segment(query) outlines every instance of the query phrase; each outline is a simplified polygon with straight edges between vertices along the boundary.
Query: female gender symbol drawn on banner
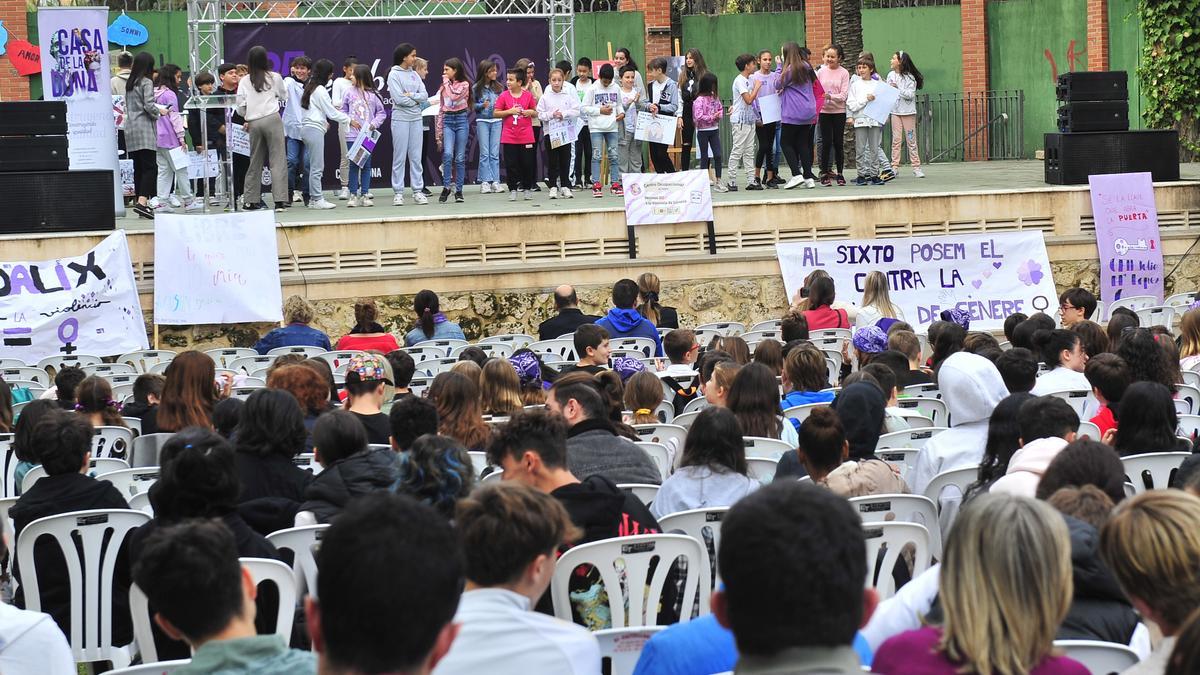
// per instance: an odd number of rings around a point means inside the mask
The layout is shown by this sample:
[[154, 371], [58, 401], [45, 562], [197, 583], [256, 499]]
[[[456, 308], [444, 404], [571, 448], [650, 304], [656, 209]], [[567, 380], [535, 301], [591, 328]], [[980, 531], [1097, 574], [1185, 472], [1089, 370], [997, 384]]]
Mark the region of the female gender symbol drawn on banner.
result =
[[68, 356], [79, 349], [72, 344], [77, 339], [79, 330], [79, 324], [77, 319], [72, 317], [64, 320], [60, 325], [57, 332], [60, 341], [64, 343], [58, 350]]

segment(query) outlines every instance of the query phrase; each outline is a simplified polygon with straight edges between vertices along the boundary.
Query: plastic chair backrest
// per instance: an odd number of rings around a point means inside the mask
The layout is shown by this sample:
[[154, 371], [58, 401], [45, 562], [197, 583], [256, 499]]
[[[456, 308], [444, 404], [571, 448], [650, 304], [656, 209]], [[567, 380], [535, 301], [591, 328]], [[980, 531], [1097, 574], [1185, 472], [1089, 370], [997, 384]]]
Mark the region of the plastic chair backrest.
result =
[[97, 475], [95, 479], [109, 482], [120, 491], [127, 501], [135, 495], [147, 492], [154, 483], [158, 480], [160, 471], [158, 467], [147, 467], [143, 468], [136, 468], [122, 469]]
[[299, 354], [307, 358], [315, 358], [326, 352], [323, 348], [312, 346], [298, 346], [288, 346], [275, 348], [268, 351], [267, 356], [276, 356], [286, 354]]
[[41, 611], [40, 581], [34, 559], [34, 545], [43, 537], [51, 537], [58, 545], [66, 565], [67, 578], [53, 580], [57, 585], [66, 582], [70, 590], [70, 644], [76, 662], [115, 660], [114, 665], [128, 665], [128, 655], [112, 642], [112, 610], [115, 569], [119, 550], [129, 532], [150, 521], [150, 517], [141, 511], [108, 509], [71, 512], [38, 519], [27, 525], [17, 541], [17, 560], [22, 572], [21, 579], [27, 610]]
[[113, 670], [108, 671], [106, 675], [169, 675], [186, 665], [190, 664], [191, 659], [182, 659], [180, 660], [162, 661]]
[[876, 452], [887, 449], [923, 448], [932, 437], [948, 429], [945, 427], [928, 427], [924, 428], [910, 429], [880, 435], [876, 448]]
[[487, 452], [477, 451], [470, 451], [469, 454], [476, 480], [480, 479], [484, 470], [488, 465], [487, 456]]
[[910, 397], [931, 398], [941, 400], [942, 396], [938, 385], [933, 383], [925, 383], [921, 384], [911, 385], [904, 388], [902, 394], [906, 397]]
[[1177, 398], [1187, 400], [1190, 404], [1194, 415], [1196, 411], [1200, 411], [1200, 387], [1184, 383], [1177, 385]]
[[[661, 443], [642, 441], [636, 443], [650, 458], [659, 470], [662, 480], [666, 480], [670, 472], [671, 464], [669, 451], [665, 445]], [[677, 452], [682, 452], [682, 447], [678, 447]]]
[[1141, 326], [1154, 326], [1161, 325], [1170, 329], [1177, 310], [1175, 307], [1167, 306], [1151, 306], [1147, 307], [1142, 307], [1135, 310]]
[[665, 444], [672, 439], [676, 442], [677, 451], [681, 451], [684, 446], [687, 430], [682, 427], [671, 424], [660, 424], [656, 425], [632, 425], [641, 441]]
[[313, 474], [314, 476], [320, 474], [323, 468], [315, 457], [315, 453], [300, 453], [293, 458], [293, 464], [298, 467]]
[[913, 578], [926, 570], [931, 562], [931, 546], [929, 529], [913, 522], [864, 522], [864, 532], [866, 539], [866, 554], [867, 570], [866, 587], [874, 587], [882, 600], [892, 597], [897, 590], [893, 576], [893, 569], [900, 558], [903, 549], [911, 543], [914, 547], [914, 563], [912, 571]]
[[743, 441], [745, 449], [745, 453], [747, 457], [760, 457], [773, 458], [778, 460], [788, 453], [795, 449], [787, 443], [778, 439], [748, 436], [744, 436]]
[[685, 414], [699, 411], [711, 405], [703, 396], [698, 395], [698, 396], [687, 403], [681, 414]]
[[155, 434], [144, 434], [135, 438], [133, 442], [133, 450], [130, 463], [131, 467], [147, 467], [159, 465], [159, 456], [163, 444], [174, 434], [168, 433], [157, 433]]
[[1091, 392], [1087, 390], [1063, 390], [1059, 391], [1051, 392], [1047, 395], [1061, 399], [1069, 404], [1079, 417], [1083, 418], [1085, 413]]
[[167, 350], [140, 350], [121, 355], [116, 361], [132, 366], [139, 373], [153, 372], [152, 367], [169, 364], [176, 356], [175, 352]]
[[714, 507], [688, 510], [665, 515], [658, 519], [660, 528], [663, 533], [670, 534], [682, 533], [695, 539], [703, 545], [705, 561], [710, 569], [709, 578], [716, 583], [716, 558], [720, 543], [721, 524], [730, 507]]
[[481, 478], [479, 483], [488, 482], [498, 482], [502, 480], [503, 470], [498, 467], [491, 472]]
[[654, 341], [650, 338], [638, 337], [621, 337], [610, 339], [610, 349], [617, 350], [635, 350], [639, 352], [644, 356], [649, 357], [655, 356], [656, 346]]
[[430, 347], [437, 348], [442, 350], [443, 355], [448, 356], [454, 348], [469, 344], [466, 340], [460, 339], [441, 338], [437, 339], [429, 339], [418, 342], [413, 345], [415, 347]]
[[692, 424], [699, 415], [702, 410], [694, 410], [696, 411], [686, 412], [677, 416], [672, 420], [672, 424], [679, 426], [685, 429], [689, 429]]
[[769, 484], [773, 481], [777, 469], [778, 459], [766, 457], [747, 457], [747, 475], [764, 485]]
[[1192, 453], [1182, 452], [1162, 452], [1127, 456], [1121, 458], [1128, 479], [1138, 494], [1153, 489], [1164, 489], [1168, 487], [1175, 472], [1181, 464]]
[[274, 356], [258, 355], [256, 354], [252, 356], [244, 356], [233, 359], [221, 367], [219, 361], [217, 366], [236, 371], [240, 371], [251, 374], [265, 368], [269, 368], [278, 357]]
[[17, 358], [8, 357], [4, 358], [0, 358], [0, 368], [10, 368], [23, 367], [27, 365], [24, 360]]
[[1102, 440], [1102, 434], [1098, 426], [1089, 421], [1081, 421], [1077, 433], [1077, 438], [1081, 438], [1085, 436], [1089, 437], [1090, 439], [1098, 442]]
[[611, 675], [632, 675], [645, 645], [654, 634], [667, 628], [656, 626], [652, 627], [622, 628], [601, 630], [592, 633], [599, 643], [601, 656], [601, 672]]
[[[8, 497], [4, 498], [0, 498], [0, 525], [7, 542], [15, 542], [15, 530], [13, 522], [9, 516], [9, 512], [11, 508], [17, 501], [19, 497]], [[4, 572], [12, 572], [12, 562], [10, 559], [3, 569]]]
[[865, 523], [892, 522], [906, 522], [920, 524], [928, 530], [932, 557], [941, 560], [942, 544], [936, 505], [926, 497], [920, 495], [904, 494], [884, 494], [850, 498], [850, 503], [859, 513]]
[[305, 592], [315, 597], [317, 593], [317, 571], [315, 555], [328, 524], [319, 524], [285, 529], [268, 534], [266, 539], [278, 549], [287, 549], [292, 551], [294, 556], [292, 568], [297, 596], [303, 596]]
[[52, 369], [55, 374], [65, 366], [76, 366], [80, 367], [90, 365], [97, 365], [103, 362], [101, 358], [95, 355], [81, 354], [73, 354], [69, 355], [59, 354], [61, 355], [50, 356], [42, 359], [37, 363], [36, 367], [44, 371]]
[[[699, 600], [701, 616], [709, 613], [710, 580], [702, 543], [686, 535], [652, 534], [615, 538], [579, 545], [560, 555], [551, 582], [551, 596], [556, 617], [566, 621], [573, 620], [569, 595], [569, 583], [579, 565], [590, 565], [595, 568], [607, 593], [613, 628], [658, 625], [658, 609], [669, 574], [676, 559], [683, 557], [686, 561], [686, 572], [681, 592], [682, 621], [689, 620], [691, 607]], [[625, 563], [619, 570], [617, 564], [619, 560]], [[653, 574], [650, 569], [652, 562], [656, 562]]]
[[840, 340], [850, 340], [853, 336], [853, 330], [846, 328], [829, 328], [810, 331], [810, 339], [817, 339], [836, 338]]
[[274, 633], [282, 638], [286, 643], [290, 642], [293, 622], [298, 599], [296, 581], [292, 571], [286, 564], [277, 560], [245, 557], [238, 560], [249, 572], [257, 587], [265, 582], [274, 584], [278, 588], [279, 600]]
[[125, 363], [102, 363], [87, 366], [83, 366], [82, 370], [87, 375], [105, 376], [110, 375], [127, 374], [136, 375], [137, 371], [133, 366]]
[[1167, 306], [1178, 307], [1184, 307], [1189, 306], [1200, 298], [1200, 291], [1183, 292], [1176, 293], [1166, 298], [1163, 304]]
[[802, 422], [810, 415], [813, 410], [819, 407], [829, 407], [830, 403], [811, 403], [789, 407], [783, 411], [783, 416], [789, 420], [796, 420]]
[[125, 460], [129, 460], [134, 440], [134, 434], [129, 428], [118, 426], [100, 426], [94, 428], [94, 433], [92, 447], [92, 457], [97, 458], [111, 458]]
[[336, 371], [340, 368], [344, 368], [354, 356], [365, 354], [363, 350], [332, 350], [320, 354], [316, 357], [326, 362], [332, 371]]
[[[206, 350], [203, 352], [213, 360], [217, 368], [238, 369], [239, 367], [238, 363], [245, 359], [253, 358], [262, 356], [255, 350], [248, 348], [216, 348]], [[261, 358], [269, 358], [273, 360], [277, 355], [268, 355]]]
[[648, 506], [652, 503], [656, 496], [660, 486], [649, 484], [618, 484], [617, 487], [631, 493], [641, 501], [644, 505]]
[[1151, 295], [1137, 295], [1125, 297], [1110, 303], [1107, 309], [1107, 313], [1104, 315], [1106, 319], [1110, 319], [1113, 310], [1119, 307], [1126, 307], [1136, 312], [1141, 309], [1155, 306], [1158, 302], [1156, 297]]
[[902, 478], [907, 478], [910, 471], [914, 468], [916, 459], [920, 452], [920, 448], [893, 448], [881, 450], [877, 448], [876, 452], [876, 456], [896, 468]]
[[745, 324], [738, 322], [709, 322], [698, 326], [693, 330], [698, 331], [712, 331], [716, 332], [722, 336], [735, 336], [745, 332], [746, 328]]
[[907, 397], [897, 401], [898, 407], [905, 411], [913, 410], [930, 419], [934, 426], [950, 427], [947, 405], [942, 401], [934, 398], [916, 397]]
[[478, 344], [503, 344], [511, 346], [514, 351], [525, 347], [536, 341], [536, 338], [527, 334], [503, 334], [483, 338], [479, 340]]
[[781, 319], [773, 319], [771, 320], [762, 321], [754, 324], [750, 327], [750, 331], [760, 331], [779, 330], [781, 326]]
[[900, 409], [898, 413], [908, 424], [911, 429], [921, 429], [938, 428], [930, 418], [919, 411], [914, 409]]
[[153, 517], [153, 508], [149, 500], [149, 496], [148, 492], [143, 492], [132, 496], [127, 501], [131, 509], [142, 511], [147, 513]]
[[27, 366], [16, 366], [14, 367], [6, 367], [0, 371], [0, 377], [3, 377], [4, 381], [11, 385], [14, 381], [31, 381], [46, 389], [51, 385], [53, 381], [45, 370], [39, 368]]
[[419, 375], [432, 378], [441, 373], [448, 371], [457, 363], [456, 359], [448, 357], [439, 357], [437, 358], [427, 358], [416, 363], [415, 373]]
[[2, 472], [3, 480], [0, 484], [0, 498], [11, 498], [17, 496], [15, 477], [15, 469], [19, 461], [15, 454], [11, 437], [0, 440], [0, 458], [3, 462]]
[[1140, 660], [1138, 653], [1125, 644], [1087, 640], [1054, 640], [1054, 646], [1063, 651], [1065, 656], [1082, 664], [1087, 670], [1096, 675], [1105, 675], [1121, 673], [1137, 664]]

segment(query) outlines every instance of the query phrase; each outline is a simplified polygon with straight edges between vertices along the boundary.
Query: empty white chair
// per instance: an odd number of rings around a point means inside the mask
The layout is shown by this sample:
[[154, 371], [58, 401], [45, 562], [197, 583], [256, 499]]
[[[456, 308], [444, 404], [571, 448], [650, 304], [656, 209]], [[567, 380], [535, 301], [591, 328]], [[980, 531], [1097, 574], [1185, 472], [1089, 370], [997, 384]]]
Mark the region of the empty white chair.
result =
[[1084, 418], [1091, 391], [1087, 390], [1063, 390], [1049, 393], [1048, 395], [1066, 401], [1075, 411], [1080, 418]]
[[453, 349], [460, 346], [464, 346], [469, 344], [466, 340], [458, 339], [429, 339], [418, 342], [412, 346], [414, 347], [440, 349], [443, 356], [449, 356]]
[[[710, 578], [703, 547], [696, 539], [684, 535], [652, 534], [615, 538], [575, 546], [560, 556], [551, 583], [551, 595], [556, 617], [571, 622], [572, 615], [569, 597], [569, 583], [579, 565], [591, 565], [596, 569], [607, 592], [612, 628], [617, 628], [658, 625], [658, 609], [664, 586], [675, 560], [682, 557], [686, 562], [686, 573], [680, 597], [684, 609], [680, 621], [690, 620], [690, 609], [698, 600], [701, 616], [709, 612]], [[652, 561], [657, 561], [652, 574], [650, 569]]]
[[440, 373], [449, 371], [457, 362], [457, 359], [446, 357], [440, 357], [438, 358], [427, 358], [416, 363], [415, 374], [431, 378], [433, 378]]
[[774, 319], [763, 321], [753, 324], [750, 328], [751, 331], [765, 331], [778, 330], [781, 326], [781, 319]]
[[[1105, 318], [1111, 318], [1113, 310], [1119, 307], [1126, 307], [1136, 312], [1141, 309], [1149, 307], [1155, 307], [1158, 301], [1156, 297], [1151, 295], [1136, 295], [1122, 298], [1113, 302], [1108, 306]], [[1148, 325], [1143, 322], [1141, 325]]]
[[716, 332], [722, 336], [737, 336], [746, 331], [745, 324], [738, 322], [709, 322], [698, 326], [693, 330], [698, 331], [712, 331]]
[[1086, 436], [1095, 441], [1102, 441], [1102, 433], [1097, 425], [1089, 421], [1081, 421], [1077, 433], [1077, 439]]
[[190, 659], [183, 659], [179, 660], [162, 661], [108, 671], [106, 675], [170, 675], [183, 666], [190, 664]]
[[11, 368], [22, 367], [27, 365], [23, 360], [18, 358], [7, 357], [5, 358], [0, 358], [0, 368]]
[[644, 505], [650, 506], [656, 496], [660, 486], [651, 484], [640, 484], [627, 483], [623, 484], [618, 484], [617, 487], [636, 496]]
[[777, 469], [778, 459], [766, 457], [747, 457], [747, 475], [765, 485], [773, 481]]
[[27, 366], [14, 366], [12, 367], [6, 367], [0, 371], [0, 376], [11, 385], [15, 381], [29, 381], [34, 382], [43, 389], [49, 388], [53, 381], [45, 369]]
[[1092, 673], [1106, 675], [1113, 673], [1121, 673], [1137, 664], [1140, 660], [1136, 651], [1124, 644], [1087, 640], [1054, 640], [1054, 646], [1063, 651], [1065, 656], [1082, 664]]
[[1164, 489], [1168, 487], [1171, 479], [1180, 465], [1192, 453], [1182, 452], [1160, 452], [1126, 456], [1121, 459], [1130, 482], [1138, 494], [1153, 489]]
[[930, 533], [924, 526], [908, 522], [873, 522], [863, 524], [866, 541], [866, 559], [868, 572], [866, 580], [866, 587], [874, 587], [882, 600], [892, 597], [897, 591], [892, 573], [903, 549], [910, 544], [914, 547], [914, 563], [912, 574], [914, 578], [927, 569], [931, 561]]
[[[645, 644], [655, 634], [667, 627], [656, 626], [652, 627], [621, 628], [601, 630], [593, 633], [600, 645], [601, 661], [601, 671], [613, 675], [632, 675]], [[604, 663], [608, 663], [608, 669], [604, 668]]]
[[35, 612], [42, 610], [38, 572], [34, 559], [34, 545], [43, 537], [49, 537], [56, 542], [65, 561], [71, 598], [70, 642], [75, 662], [87, 662], [111, 660], [116, 667], [129, 666], [130, 654], [122, 646], [112, 644], [112, 611], [115, 561], [117, 552], [130, 531], [150, 521], [150, 516], [142, 511], [100, 509], [66, 513], [35, 520], [24, 528], [16, 544], [26, 608]]
[[743, 440], [745, 447], [745, 453], [747, 457], [763, 457], [779, 459], [795, 449], [790, 444], [778, 439], [766, 438], [749, 436], [745, 436]]
[[657, 443], [665, 445], [674, 440], [677, 451], [681, 451], [684, 446], [687, 430], [682, 427], [671, 424], [659, 424], [655, 425], [632, 425], [641, 441]]
[[[636, 443], [650, 458], [654, 462], [660, 473], [662, 479], [666, 480], [670, 472], [671, 466], [670, 454], [666, 446], [663, 443], [642, 441]], [[682, 452], [682, 446], [679, 446], [677, 452]]]
[[83, 366], [82, 370], [85, 374], [101, 376], [120, 374], [137, 374], [136, 369], [131, 365], [124, 363], [103, 363], [91, 365]]
[[630, 350], [640, 352], [643, 356], [650, 357], [654, 357], [656, 352], [656, 345], [654, 341], [648, 338], [640, 337], [620, 337], [610, 339], [610, 349], [614, 350]]
[[128, 461], [134, 440], [134, 434], [129, 428], [117, 426], [100, 426], [94, 428], [94, 433], [92, 447], [92, 458], [114, 458]]
[[[238, 368], [237, 364], [241, 359], [252, 358], [261, 356], [256, 350], [249, 348], [216, 348], [206, 350], [203, 352], [213, 360], [217, 368], [234, 369]], [[267, 358], [273, 360], [277, 355], [272, 356], [262, 356], [262, 358]]]
[[130, 465], [135, 467], [159, 466], [159, 456], [162, 446], [173, 434], [169, 433], [142, 434], [134, 439]]
[[150, 487], [159, 479], [159, 467], [154, 467], [122, 469], [97, 475], [95, 479], [109, 482], [120, 491], [127, 501], [135, 495], [147, 492]]
[[[490, 358], [502, 358], [507, 359], [517, 350], [512, 344], [504, 343], [494, 343], [480, 343], [474, 346], [482, 350]], [[455, 348], [457, 350], [466, 348]]]
[[[251, 375], [259, 371], [270, 367], [278, 357], [276, 356], [256, 355], [242, 356], [223, 362], [217, 361], [217, 366], [238, 372], [243, 372]], [[209, 350], [212, 351], [242, 351], [240, 350]]]
[[501, 344], [508, 345], [514, 352], [531, 344], [537, 339], [527, 334], [502, 334], [481, 338], [478, 343], [479, 345], [488, 344]]
[[249, 571], [256, 586], [266, 583], [272, 583], [278, 588], [279, 600], [274, 633], [286, 642], [290, 642], [296, 604], [298, 599], [296, 581], [292, 571], [286, 564], [277, 560], [245, 557], [238, 560]]
[[157, 372], [151, 369], [157, 366], [162, 366], [165, 370], [165, 365], [175, 358], [176, 353], [168, 350], [141, 350], [124, 354], [118, 357], [117, 361], [131, 366], [139, 373]]
[[916, 411], [931, 421], [933, 426], [950, 427], [948, 410], [946, 404], [939, 399], [920, 397], [908, 397], [902, 399], [898, 399], [897, 404], [902, 411]]
[[1140, 308], [1135, 310], [1141, 326], [1148, 327], [1161, 325], [1170, 329], [1177, 310], [1175, 307], [1167, 306], [1150, 306]]
[[928, 532], [930, 541], [930, 553], [934, 559], [941, 559], [942, 545], [937, 509], [934, 503], [926, 497], [920, 495], [904, 494], [886, 494], [850, 498], [850, 503], [859, 513], [865, 523], [894, 522], [903, 522], [914, 523], [925, 527]]
[[677, 426], [683, 427], [685, 429], [689, 429], [692, 424], [699, 415], [702, 410], [694, 410], [696, 411], [686, 412], [679, 415], [674, 418], [671, 423]]
[[907, 397], [907, 396], [926, 398], [931, 398], [941, 400], [941, 393], [938, 384], [930, 383], [911, 385], [904, 388], [902, 394]]
[[[277, 356], [287, 354], [299, 354], [307, 358], [315, 358], [325, 353], [325, 350], [319, 347], [311, 346], [288, 346], [275, 348], [268, 351], [267, 355], [272, 356]], [[243, 354], [244, 356], [250, 354]]]
[[267, 540], [278, 549], [286, 549], [293, 552], [293, 575], [297, 597], [302, 597], [306, 591], [316, 598], [317, 592], [317, 571], [315, 555], [328, 524], [313, 525], [290, 528], [274, 532], [267, 536]]
[[789, 407], [783, 411], [783, 416], [789, 420], [795, 420], [802, 422], [810, 415], [813, 410], [819, 407], [829, 407], [830, 403], [812, 403]]
[[1162, 305], [1174, 307], [1188, 307], [1200, 298], [1200, 292], [1194, 291], [1184, 292], [1174, 294], [1168, 297], [1164, 301]]
[[777, 327], [773, 329], [762, 329], [749, 331], [741, 335], [742, 339], [749, 343], [756, 343], [766, 339], [780, 340], [780, 331]]

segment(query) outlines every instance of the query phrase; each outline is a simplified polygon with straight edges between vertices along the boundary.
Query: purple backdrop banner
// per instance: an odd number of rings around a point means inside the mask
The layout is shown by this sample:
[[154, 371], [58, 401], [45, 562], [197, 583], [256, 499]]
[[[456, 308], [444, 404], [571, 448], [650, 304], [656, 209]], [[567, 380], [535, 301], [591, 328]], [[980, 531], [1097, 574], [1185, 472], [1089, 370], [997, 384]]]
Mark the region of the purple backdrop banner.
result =
[[1101, 269], [1101, 299], [1108, 304], [1124, 297], [1138, 295], [1152, 295], [1161, 303], [1164, 296], [1163, 258], [1155, 198], [1150, 173], [1089, 175], [1090, 190]]
[[[466, 64], [468, 77], [474, 82], [476, 68], [482, 59], [491, 59], [499, 65], [498, 76], [502, 86], [507, 66], [522, 58], [529, 58], [538, 65], [539, 75], [544, 76], [549, 56], [549, 28], [547, 19], [464, 18], [454, 19], [416, 19], [407, 21], [285, 22], [254, 24], [226, 23], [224, 34], [225, 60], [244, 63], [248, 50], [257, 44], [266, 48], [273, 67], [285, 77], [289, 75], [287, 64], [294, 57], [304, 55], [314, 59], [327, 58], [335, 63], [335, 75], [340, 75], [343, 60], [351, 55], [371, 68], [385, 105], [390, 114], [391, 103], [385, 80], [392, 65], [392, 54], [398, 44], [410, 41], [417, 49], [417, 55], [430, 61], [425, 83], [432, 96], [441, 84], [443, 61], [456, 56]], [[389, 187], [392, 152], [390, 126], [386, 122], [372, 159], [372, 187]], [[327, 134], [324, 184], [327, 189], [340, 184], [337, 174], [340, 156], [336, 130]], [[425, 185], [440, 185], [441, 158], [431, 130], [426, 135], [425, 160]], [[472, 117], [467, 162], [467, 181], [473, 183], [478, 161], [478, 149], [475, 139], [475, 125]]]

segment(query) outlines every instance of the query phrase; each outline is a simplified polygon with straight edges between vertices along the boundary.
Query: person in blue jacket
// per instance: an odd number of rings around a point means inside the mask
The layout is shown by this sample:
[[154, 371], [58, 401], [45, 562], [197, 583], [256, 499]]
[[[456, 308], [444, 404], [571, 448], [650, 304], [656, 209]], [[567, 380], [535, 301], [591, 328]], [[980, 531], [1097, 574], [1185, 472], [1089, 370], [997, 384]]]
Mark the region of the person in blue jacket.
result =
[[260, 354], [265, 355], [272, 349], [291, 346], [313, 346], [329, 351], [333, 349], [327, 334], [309, 325], [314, 317], [314, 308], [305, 299], [297, 295], [292, 295], [287, 298], [283, 306], [284, 326], [271, 330], [254, 344], [253, 348]]
[[[824, 353], [809, 342], [792, 348], [785, 358], [782, 381], [786, 393], [781, 402], [781, 408], [785, 410], [796, 406], [818, 403], [831, 403], [835, 393], [828, 391], [821, 391], [829, 388], [829, 371]], [[799, 420], [791, 419], [792, 424], [799, 430]]]
[[613, 285], [612, 300], [615, 307], [609, 310], [607, 314], [595, 322], [607, 330], [611, 339], [626, 337], [643, 337], [651, 339], [655, 344], [655, 356], [663, 356], [661, 340], [655, 325], [643, 316], [634, 308], [638, 297], [638, 287], [636, 282], [630, 279], [621, 279]]

